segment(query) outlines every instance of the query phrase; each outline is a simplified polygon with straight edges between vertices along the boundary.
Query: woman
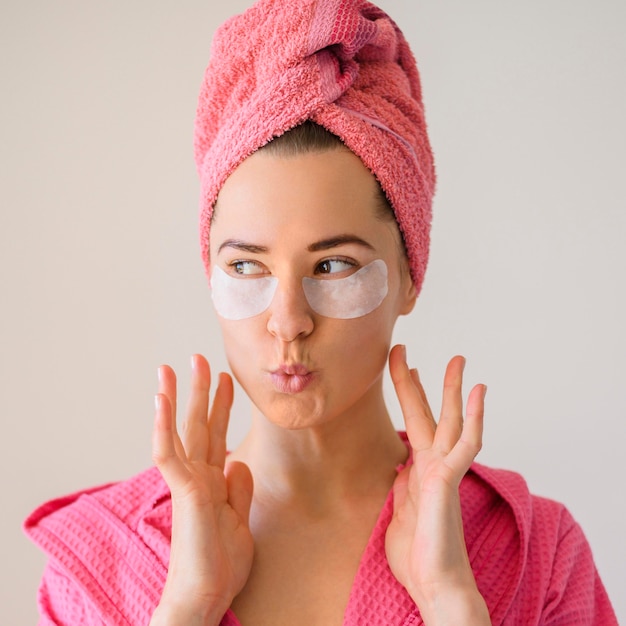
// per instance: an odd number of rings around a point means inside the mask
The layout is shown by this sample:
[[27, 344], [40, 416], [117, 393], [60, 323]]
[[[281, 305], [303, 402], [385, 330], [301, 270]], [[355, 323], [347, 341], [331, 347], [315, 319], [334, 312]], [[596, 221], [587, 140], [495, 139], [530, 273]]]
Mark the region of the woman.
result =
[[[254, 403], [252, 428], [246, 440], [229, 458], [227, 478], [223, 476], [226, 425], [232, 396], [230, 379], [222, 376], [208, 425], [206, 400], [210, 378], [206, 361], [194, 358], [194, 392], [187, 420], [187, 453], [182, 450], [171, 427], [175, 388], [174, 373], [164, 367], [155, 434], [155, 459], [174, 495], [174, 513], [185, 530], [174, 535], [173, 560], [158, 615], [181, 614], [178, 598], [198, 598], [198, 614], [215, 606], [216, 615], [222, 616], [231, 604], [243, 623], [341, 623], [359, 561], [399, 466], [407, 462], [407, 447], [395, 432], [383, 401], [382, 375], [396, 318], [412, 309], [416, 294], [396, 223], [381, 213], [378, 185], [359, 158], [342, 145], [292, 156], [274, 155], [276, 147], [262, 149], [242, 163], [221, 188], [209, 237], [214, 281], [222, 270], [247, 289], [270, 277], [278, 279], [269, 307], [259, 314], [241, 319], [220, 318], [227, 353], [233, 372]], [[389, 562], [404, 586], [425, 589], [404, 555], [414, 549], [424, 557], [422, 546], [412, 545], [414, 531], [439, 540], [454, 562], [440, 564], [444, 571], [454, 565], [452, 594], [469, 595], [477, 615], [487, 615], [468, 566], [458, 510], [458, 484], [479, 448], [484, 387], [478, 386], [471, 395], [463, 443], [446, 456], [459, 437], [462, 358], [449, 365], [444, 412], [437, 449], [420, 457], [424, 472], [412, 481], [444, 481], [453, 519], [441, 527], [439, 516], [412, 517], [422, 502], [409, 500], [402, 506], [408, 469], [396, 485], [397, 518], [387, 535]], [[434, 428], [416, 377], [413, 382], [400, 347], [391, 356], [392, 375], [411, 426], [414, 446], [431, 448]], [[337, 302], [325, 294], [311, 306], [301, 280], [318, 281], [321, 289], [352, 281], [363, 270], [370, 273], [354, 291]], [[387, 295], [373, 299], [363, 312], [357, 307], [378, 287], [372, 264], [382, 262], [387, 270]], [[214, 287], [218, 312], [228, 315], [219, 299], [223, 295]], [[448, 560], [439, 547], [428, 560]], [[254, 506], [248, 527], [250, 500], [254, 492]], [[185, 605], [195, 617], [197, 609], [186, 600]], [[255, 224], [255, 214], [263, 214], [263, 224]]]
[[[202, 184], [201, 244], [230, 367], [254, 405], [251, 432], [237, 449], [226, 455], [226, 431], [233, 393], [231, 377], [221, 373], [213, 401], [209, 406], [210, 370], [204, 357], [194, 356], [192, 390], [181, 440], [176, 431], [176, 379], [170, 367], [161, 367], [153, 443], [156, 469], [122, 483], [46, 505], [27, 521], [30, 534], [53, 555], [39, 598], [47, 623], [256, 624], [616, 624], [581, 531], [561, 506], [529, 495], [520, 477], [471, 464], [481, 445], [484, 385], [474, 386], [462, 411], [462, 357], [452, 358], [446, 371], [441, 415], [435, 423], [416, 371], [409, 368], [402, 345], [389, 350], [396, 318], [412, 311], [426, 267], [434, 169], [425, 126], [417, 68], [401, 32], [383, 12], [364, 1], [262, 1], [218, 31], [200, 98], [196, 127], [196, 158]], [[407, 435], [395, 433], [383, 398], [382, 376], [387, 360], [406, 423]]]

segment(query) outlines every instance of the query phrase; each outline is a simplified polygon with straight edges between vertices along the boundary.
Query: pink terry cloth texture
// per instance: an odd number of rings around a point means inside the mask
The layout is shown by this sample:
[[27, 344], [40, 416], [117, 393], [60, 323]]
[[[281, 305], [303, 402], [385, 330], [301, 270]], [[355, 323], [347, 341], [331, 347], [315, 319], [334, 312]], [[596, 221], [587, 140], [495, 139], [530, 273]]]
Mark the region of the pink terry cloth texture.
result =
[[209, 230], [214, 203], [225, 180], [243, 160], [272, 139], [310, 119], [335, 134], [355, 153], [377, 178], [395, 212], [408, 254], [412, 278], [419, 293], [428, 260], [432, 204], [435, 182], [433, 157], [426, 129], [419, 73], [414, 57], [402, 32], [385, 12], [365, 0], [261, 0], [242, 14], [231, 18], [216, 31], [198, 103], [194, 142], [196, 163], [201, 182], [200, 234], [203, 259], [209, 275]]
[[[25, 522], [26, 532], [50, 557], [39, 591], [40, 626], [146, 626], [161, 596], [167, 574], [171, 533], [171, 501], [169, 491], [158, 470], [153, 467], [131, 479], [68, 496], [40, 506]], [[617, 626], [617, 620], [593, 562], [591, 551], [579, 526], [560, 503], [530, 495], [523, 479], [518, 474], [474, 464], [461, 483], [460, 492], [465, 537], [471, 564], [480, 592], [484, 596], [494, 626]], [[343, 622], [344, 626], [418, 626], [423, 623], [418, 608], [391, 572], [385, 554], [385, 533], [392, 517], [393, 503], [390, 492], [370, 537], [354, 580]], [[221, 620], [221, 626], [240, 626], [236, 616], [230, 609]]]

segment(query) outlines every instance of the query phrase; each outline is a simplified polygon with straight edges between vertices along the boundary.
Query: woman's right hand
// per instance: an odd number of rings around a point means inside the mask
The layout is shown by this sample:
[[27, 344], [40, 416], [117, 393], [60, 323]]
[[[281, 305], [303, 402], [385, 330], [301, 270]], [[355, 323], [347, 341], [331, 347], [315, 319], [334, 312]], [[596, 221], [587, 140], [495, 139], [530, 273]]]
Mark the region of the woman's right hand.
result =
[[153, 434], [153, 459], [171, 491], [172, 503], [172, 530], [171, 551], [167, 579], [161, 599], [151, 621], [151, 626], [161, 625], [196, 624], [204, 626], [218, 624], [234, 598], [245, 585], [251, 569], [254, 548], [249, 526], [249, 514], [253, 489], [252, 475], [244, 463], [234, 462], [226, 465], [226, 435], [233, 394], [232, 378], [227, 374], [221, 373], [213, 403], [209, 411], [210, 369], [206, 358], [195, 354], [192, 358], [191, 394], [183, 427], [183, 440], [179, 437], [176, 426], [176, 375], [170, 366], [159, 367], [159, 392], [156, 397], [156, 413]]

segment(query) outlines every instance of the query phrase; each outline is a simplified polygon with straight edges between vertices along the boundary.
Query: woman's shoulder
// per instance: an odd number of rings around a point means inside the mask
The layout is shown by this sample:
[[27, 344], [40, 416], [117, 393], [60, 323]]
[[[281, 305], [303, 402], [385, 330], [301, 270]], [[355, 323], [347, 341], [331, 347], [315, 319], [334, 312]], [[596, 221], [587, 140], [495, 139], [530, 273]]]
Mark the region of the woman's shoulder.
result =
[[42, 615], [68, 616], [64, 623], [75, 623], [74, 616], [84, 614], [107, 617], [106, 624], [146, 623], [158, 601], [166, 578], [171, 534], [171, 505], [169, 491], [156, 468], [151, 468], [127, 480], [98, 486], [46, 502], [35, 510], [24, 522], [24, 531], [49, 557], [40, 589], [38, 601]]
[[478, 534], [482, 534], [484, 538], [495, 536], [515, 536], [522, 555], [534, 554], [539, 550], [551, 556], [555, 555], [559, 547], [562, 537], [578, 525], [564, 504], [556, 500], [533, 494], [530, 490], [526, 481], [521, 474], [510, 470], [498, 469], [474, 462], [461, 484], [460, 491], [464, 523], [469, 542]]
[[[558, 501], [538, 496], [531, 492], [525, 479], [520, 473], [508, 469], [494, 468], [474, 461], [461, 483], [460, 494], [463, 510], [463, 517], [475, 525], [480, 518], [491, 517], [499, 507], [508, 509], [514, 523], [519, 526], [520, 531], [532, 524], [533, 515], [551, 516], [557, 518], [569, 515], [565, 506]], [[410, 450], [407, 434], [402, 430], [397, 433]]]
[[152, 467], [126, 480], [103, 484], [84, 489], [53, 499], [42, 504], [33, 511], [24, 522], [24, 527], [28, 535], [33, 529], [52, 522], [57, 522], [72, 517], [79, 509], [83, 515], [85, 522], [95, 522], [99, 517], [98, 512], [106, 510], [109, 514], [125, 522], [131, 527], [135, 526], [141, 517], [165, 500], [169, 498], [169, 491], [158, 470]]
[[169, 489], [156, 468], [150, 468], [126, 480], [96, 486], [45, 502], [32, 512], [24, 522], [24, 532], [51, 557], [64, 562], [72, 558], [82, 559], [89, 555], [93, 560], [94, 548], [99, 547], [98, 555], [111, 552], [121, 545], [131, 553], [147, 549], [156, 556], [159, 561], [165, 562], [169, 555], [169, 541], [171, 534], [171, 506]]
[[612, 608], [598, 574], [590, 547], [580, 526], [562, 503], [532, 494], [524, 478], [518, 473], [474, 463], [462, 482], [460, 490], [465, 538], [469, 555], [478, 584], [494, 615], [508, 616], [503, 623], [557, 623], [591, 623], [616, 624]]
[[495, 468], [474, 462], [459, 488], [466, 516], [480, 516], [486, 514], [486, 508], [492, 514], [499, 507], [507, 508], [520, 533], [527, 535], [540, 520], [544, 533], [551, 527], [556, 531], [563, 526], [568, 527], [575, 522], [564, 504], [556, 500], [532, 493], [525, 479], [520, 473], [506, 469]]
[[[524, 478], [518, 472], [490, 467], [474, 462], [463, 479], [459, 489], [464, 535], [468, 555], [477, 585], [487, 603], [493, 624], [600, 624], [613, 626], [617, 624], [609, 601], [594, 564], [591, 550], [580, 527], [562, 503], [532, 494]], [[409, 445], [405, 433], [399, 432], [400, 437]]]

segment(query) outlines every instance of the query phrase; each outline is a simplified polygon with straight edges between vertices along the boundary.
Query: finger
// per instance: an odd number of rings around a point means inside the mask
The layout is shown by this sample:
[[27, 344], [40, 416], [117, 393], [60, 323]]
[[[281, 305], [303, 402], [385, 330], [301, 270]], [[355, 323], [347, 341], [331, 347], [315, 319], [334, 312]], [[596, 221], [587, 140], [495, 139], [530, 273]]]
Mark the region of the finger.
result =
[[171, 414], [172, 434], [174, 441], [176, 452], [181, 459], [185, 459], [186, 457], [183, 446], [177, 431], [176, 422], [176, 411], [177, 389], [176, 376], [174, 371], [169, 365], [163, 365], [158, 368], [158, 393], [165, 395], [169, 402], [171, 409]]
[[445, 372], [443, 390], [442, 406], [435, 439], [435, 447], [446, 453], [450, 451], [459, 439], [463, 426], [462, 384], [465, 359], [461, 356], [455, 356], [449, 362]]
[[253, 479], [249, 468], [245, 463], [235, 461], [226, 466], [225, 473], [228, 490], [228, 500], [235, 512], [248, 524], [250, 510], [253, 492]]
[[193, 355], [191, 359], [192, 368], [191, 387], [186, 416], [183, 426], [183, 439], [187, 457], [191, 461], [206, 461], [209, 447], [208, 418], [209, 396], [211, 377], [209, 365], [205, 358], [200, 355]]
[[173, 369], [168, 365], [161, 365], [158, 369], [159, 392], [167, 396], [172, 408], [172, 413], [175, 420], [177, 409], [177, 392], [176, 375]]
[[436, 422], [433, 415], [428, 401], [426, 395], [425, 391], [422, 386], [418, 371], [416, 368], [412, 368], [410, 371], [411, 378], [419, 393], [423, 404], [424, 408], [433, 424], [433, 428], [436, 428]]
[[210, 465], [215, 465], [224, 468], [227, 446], [226, 439], [230, 413], [232, 406], [234, 394], [232, 379], [228, 374], [222, 372], [219, 376], [217, 389], [210, 412], [209, 421], [209, 447], [207, 460]]
[[409, 440], [414, 450], [423, 450], [431, 447], [435, 431], [435, 427], [428, 410], [425, 406], [419, 391], [414, 382], [406, 361], [406, 352], [404, 346], [394, 346], [389, 355], [389, 366], [391, 376], [402, 411]]
[[175, 444], [171, 405], [167, 396], [163, 394], [157, 394], [155, 398], [156, 411], [152, 437], [152, 458], [172, 492], [186, 482], [189, 476], [183, 460], [177, 453]]
[[446, 462], [456, 473], [460, 479], [468, 469], [482, 447], [484, 412], [484, 400], [487, 387], [481, 384], [476, 386], [471, 390], [467, 403], [466, 416], [461, 434], [455, 445], [447, 456]]

